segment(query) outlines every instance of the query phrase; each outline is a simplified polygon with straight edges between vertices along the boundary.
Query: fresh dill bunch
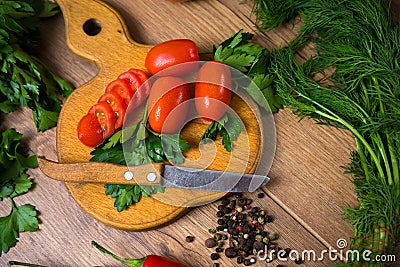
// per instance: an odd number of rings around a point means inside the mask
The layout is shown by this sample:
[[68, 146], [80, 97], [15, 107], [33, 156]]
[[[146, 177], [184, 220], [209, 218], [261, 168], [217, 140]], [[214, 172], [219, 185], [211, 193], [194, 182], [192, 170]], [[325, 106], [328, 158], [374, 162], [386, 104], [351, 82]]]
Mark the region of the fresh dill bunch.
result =
[[[400, 143], [400, 23], [395, 20], [385, 0], [316, 0], [300, 1], [295, 4], [283, 0], [265, 1], [255, 1], [258, 12], [265, 12], [258, 17], [257, 26], [265, 24], [265, 28], [275, 27], [299, 13], [302, 18], [302, 26], [297, 39], [306, 38], [314, 43], [316, 54], [303, 63], [297, 62], [294, 55], [298, 50], [292, 46], [288, 46], [272, 52], [271, 68], [276, 78], [275, 83], [276, 89], [286, 106], [299, 116], [313, 118], [316, 122], [346, 129], [354, 135], [357, 149], [352, 154], [352, 159], [346, 171], [353, 175], [360, 207], [356, 209], [346, 208], [344, 215], [354, 226], [353, 248], [363, 251], [371, 249], [374, 254], [391, 253], [400, 240], [400, 175], [399, 171]], [[268, 18], [283, 17], [274, 24], [268, 22]], [[279, 9], [260, 8], [273, 4]], [[325, 71], [330, 68], [329, 76]]]

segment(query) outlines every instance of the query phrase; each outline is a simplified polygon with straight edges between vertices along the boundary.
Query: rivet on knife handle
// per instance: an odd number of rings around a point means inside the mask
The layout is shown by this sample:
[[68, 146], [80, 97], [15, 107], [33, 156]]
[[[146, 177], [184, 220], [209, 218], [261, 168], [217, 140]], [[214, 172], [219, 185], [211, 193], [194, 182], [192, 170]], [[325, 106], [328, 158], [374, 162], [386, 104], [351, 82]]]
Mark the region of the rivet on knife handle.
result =
[[131, 169], [124, 165], [99, 162], [71, 163], [59, 163], [42, 158], [38, 158], [39, 167], [44, 174], [53, 179], [66, 182], [85, 183], [121, 184], [159, 185], [160, 181], [159, 177], [163, 169], [163, 165], [159, 164], [148, 164], [139, 166], [135, 166]]

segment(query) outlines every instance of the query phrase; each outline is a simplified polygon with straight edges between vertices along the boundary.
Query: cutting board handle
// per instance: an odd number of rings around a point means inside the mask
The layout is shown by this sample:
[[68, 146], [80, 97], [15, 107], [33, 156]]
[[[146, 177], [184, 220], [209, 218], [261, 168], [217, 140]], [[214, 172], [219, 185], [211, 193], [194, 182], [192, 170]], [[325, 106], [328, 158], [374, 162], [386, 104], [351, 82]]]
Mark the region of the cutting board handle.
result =
[[133, 41], [129, 34], [126, 24], [120, 15], [112, 7], [100, 0], [57, 0], [64, 16], [66, 31], [66, 40], [69, 47], [75, 54], [95, 63], [101, 69], [105, 66], [112, 66], [116, 64], [123, 58], [132, 53], [133, 50], [140, 54], [148, 51], [148, 46], [139, 44]]

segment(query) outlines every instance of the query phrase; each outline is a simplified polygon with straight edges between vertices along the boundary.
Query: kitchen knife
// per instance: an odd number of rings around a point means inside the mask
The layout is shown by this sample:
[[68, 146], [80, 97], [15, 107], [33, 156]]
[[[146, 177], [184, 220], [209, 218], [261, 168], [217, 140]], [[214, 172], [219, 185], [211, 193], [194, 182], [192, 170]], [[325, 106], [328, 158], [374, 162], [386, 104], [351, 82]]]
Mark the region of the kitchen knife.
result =
[[262, 175], [245, 174], [234, 172], [227, 172], [221, 171], [190, 168], [160, 164], [148, 164], [137, 166], [130, 166], [99, 162], [75, 163], [59, 163], [42, 158], [38, 158], [39, 167], [44, 174], [53, 179], [66, 182], [81, 183], [125, 184], [134, 184], [160, 186], [192, 190], [201, 190], [219, 192], [251, 192], [255, 190], [269, 182], [270, 178]]

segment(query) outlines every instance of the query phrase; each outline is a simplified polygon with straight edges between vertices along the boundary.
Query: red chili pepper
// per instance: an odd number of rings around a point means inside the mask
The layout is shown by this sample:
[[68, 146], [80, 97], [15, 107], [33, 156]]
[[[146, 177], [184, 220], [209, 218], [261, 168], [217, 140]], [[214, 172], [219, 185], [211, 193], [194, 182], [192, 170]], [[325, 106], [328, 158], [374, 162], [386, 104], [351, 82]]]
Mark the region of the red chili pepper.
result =
[[189, 266], [174, 261], [170, 259], [161, 256], [153, 255], [149, 255], [145, 257], [139, 259], [135, 259], [123, 258], [116, 255], [106, 249], [94, 241], [92, 241], [92, 246], [98, 249], [99, 250], [103, 253], [110, 256], [124, 264], [129, 267], [187, 267]]

